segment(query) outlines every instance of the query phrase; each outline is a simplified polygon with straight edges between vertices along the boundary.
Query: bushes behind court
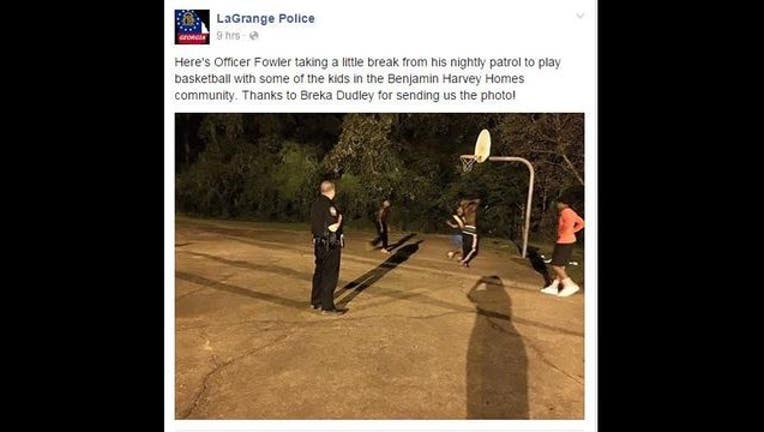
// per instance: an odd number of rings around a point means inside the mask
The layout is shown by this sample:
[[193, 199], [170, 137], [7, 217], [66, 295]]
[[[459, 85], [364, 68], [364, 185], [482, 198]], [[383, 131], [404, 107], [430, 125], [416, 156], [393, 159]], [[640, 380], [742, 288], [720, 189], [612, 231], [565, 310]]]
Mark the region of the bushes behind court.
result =
[[[176, 208], [178, 212], [195, 216], [250, 219], [264, 221], [307, 222], [319, 182], [325, 178], [335, 178], [339, 188], [338, 201], [349, 226], [371, 228], [375, 210], [382, 199], [389, 198], [393, 201], [392, 226], [405, 231], [448, 232], [445, 220], [462, 197], [479, 197], [483, 199], [479, 220], [481, 231], [488, 235], [516, 239], [521, 237], [528, 176], [524, 165], [487, 163], [477, 166], [469, 173], [462, 173], [458, 155], [471, 152], [478, 132], [485, 127], [492, 131], [494, 154], [511, 154], [529, 158], [537, 171], [531, 230], [536, 237], [553, 238], [556, 226], [553, 200], [569, 187], [578, 184], [583, 177], [583, 116], [578, 114], [537, 115], [515, 114], [177, 114], [176, 119]], [[580, 172], [567, 172], [561, 165], [575, 170], [580, 161]], [[582, 203], [576, 208], [583, 215]]]

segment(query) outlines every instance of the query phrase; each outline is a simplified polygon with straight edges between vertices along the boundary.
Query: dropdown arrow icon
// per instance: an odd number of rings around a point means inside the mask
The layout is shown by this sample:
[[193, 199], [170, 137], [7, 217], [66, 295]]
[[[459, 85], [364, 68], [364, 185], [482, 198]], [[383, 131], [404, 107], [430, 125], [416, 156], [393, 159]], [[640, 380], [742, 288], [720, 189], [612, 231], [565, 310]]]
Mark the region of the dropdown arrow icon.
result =
[[576, 13], [576, 14], [579, 19], [583, 18], [584, 14], [583, 12], [579, 13]]

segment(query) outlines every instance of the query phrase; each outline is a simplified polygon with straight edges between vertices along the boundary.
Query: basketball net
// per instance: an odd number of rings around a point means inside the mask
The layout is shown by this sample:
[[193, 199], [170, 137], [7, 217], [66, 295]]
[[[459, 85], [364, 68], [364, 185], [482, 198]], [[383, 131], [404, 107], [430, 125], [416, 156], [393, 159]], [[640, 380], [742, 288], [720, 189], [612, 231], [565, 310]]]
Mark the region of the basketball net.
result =
[[463, 172], [470, 172], [472, 169], [477, 159], [474, 155], [461, 155], [460, 158], [462, 165]]
[[462, 163], [463, 172], [470, 172], [472, 169], [476, 161], [481, 163], [487, 161], [490, 155], [491, 141], [490, 133], [487, 129], [483, 129], [479, 135], [475, 145], [475, 151], [473, 155], [461, 155], [460, 159]]

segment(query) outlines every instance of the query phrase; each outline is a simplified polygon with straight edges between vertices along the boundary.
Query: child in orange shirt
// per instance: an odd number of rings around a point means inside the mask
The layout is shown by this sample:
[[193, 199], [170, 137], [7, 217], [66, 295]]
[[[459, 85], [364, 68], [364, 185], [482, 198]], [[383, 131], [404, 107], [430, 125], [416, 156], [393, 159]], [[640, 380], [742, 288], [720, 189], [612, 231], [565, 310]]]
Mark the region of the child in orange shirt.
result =
[[[554, 248], [551, 265], [557, 276], [555, 280], [548, 286], [541, 290], [542, 293], [566, 297], [571, 295], [580, 290], [580, 287], [566, 274], [565, 267], [570, 260], [576, 240], [575, 234], [584, 228], [584, 220], [565, 202], [568, 198], [560, 198], [557, 203], [557, 207], [559, 211], [558, 228], [558, 238]], [[564, 288], [558, 292], [560, 283]]]

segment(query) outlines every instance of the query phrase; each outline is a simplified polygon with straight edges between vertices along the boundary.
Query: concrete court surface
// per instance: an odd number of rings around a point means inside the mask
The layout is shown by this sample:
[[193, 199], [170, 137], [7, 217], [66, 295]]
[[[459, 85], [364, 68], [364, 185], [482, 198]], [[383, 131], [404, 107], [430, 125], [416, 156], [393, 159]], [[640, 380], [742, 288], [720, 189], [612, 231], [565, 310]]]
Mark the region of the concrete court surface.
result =
[[566, 299], [538, 293], [544, 281], [518, 254], [489, 247], [485, 238], [479, 255], [466, 270], [444, 256], [449, 246], [447, 236], [391, 232], [390, 241], [404, 240], [389, 257], [367, 247], [371, 232], [348, 232], [335, 303], [351, 309], [341, 317], [324, 316], [308, 308], [314, 259], [308, 230], [285, 225], [195, 219], [176, 217], [175, 356], [176, 419], [583, 419], [584, 407], [584, 290]]

